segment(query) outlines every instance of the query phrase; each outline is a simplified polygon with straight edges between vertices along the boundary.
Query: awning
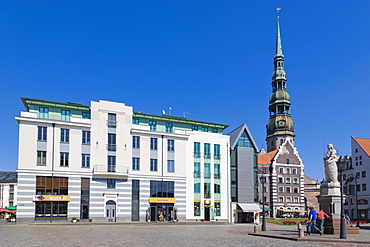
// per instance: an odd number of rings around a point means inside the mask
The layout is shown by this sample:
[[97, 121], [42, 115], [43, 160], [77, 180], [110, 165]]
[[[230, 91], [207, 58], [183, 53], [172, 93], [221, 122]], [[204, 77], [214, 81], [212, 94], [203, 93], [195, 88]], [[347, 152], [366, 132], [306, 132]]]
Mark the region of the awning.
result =
[[277, 209], [278, 211], [289, 212], [307, 212], [305, 210], [301, 210], [289, 209]]
[[6, 208], [8, 210], [16, 210], [17, 208], [16, 204], [15, 206], [11, 206]]
[[258, 205], [254, 204], [242, 203], [238, 203], [238, 205], [242, 210], [244, 212], [262, 212], [262, 211]]
[[[264, 210], [266, 211], [270, 211], [272, 210], [268, 207], [265, 207]], [[263, 210], [262, 206], [260, 209]]]

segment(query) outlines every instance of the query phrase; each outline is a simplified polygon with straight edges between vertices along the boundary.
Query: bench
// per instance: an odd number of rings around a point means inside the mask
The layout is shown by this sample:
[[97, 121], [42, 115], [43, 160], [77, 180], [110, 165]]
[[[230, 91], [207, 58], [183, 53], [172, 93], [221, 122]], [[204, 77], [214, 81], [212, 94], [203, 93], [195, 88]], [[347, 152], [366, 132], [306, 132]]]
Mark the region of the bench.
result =
[[297, 223], [295, 221], [283, 221], [282, 223], [285, 225], [290, 224], [288, 225], [295, 224]]

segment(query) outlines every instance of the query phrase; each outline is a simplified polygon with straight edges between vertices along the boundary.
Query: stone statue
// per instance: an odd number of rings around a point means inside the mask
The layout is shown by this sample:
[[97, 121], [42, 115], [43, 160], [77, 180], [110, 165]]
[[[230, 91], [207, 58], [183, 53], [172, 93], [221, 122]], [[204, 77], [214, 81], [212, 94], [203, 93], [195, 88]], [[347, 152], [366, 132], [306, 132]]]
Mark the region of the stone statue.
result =
[[338, 184], [338, 174], [337, 161], [338, 163], [340, 157], [337, 153], [332, 144], [328, 144], [327, 146], [328, 150], [324, 159], [325, 169], [326, 183], [328, 184], [333, 183]]

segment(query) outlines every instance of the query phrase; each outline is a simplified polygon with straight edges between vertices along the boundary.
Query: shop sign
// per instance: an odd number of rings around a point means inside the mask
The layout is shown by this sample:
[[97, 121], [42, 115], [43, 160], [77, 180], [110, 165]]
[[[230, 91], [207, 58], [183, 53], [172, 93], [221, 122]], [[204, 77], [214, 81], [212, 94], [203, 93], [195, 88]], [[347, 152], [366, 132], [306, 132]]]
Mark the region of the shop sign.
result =
[[34, 195], [33, 197], [33, 201], [42, 201], [44, 197], [41, 195]]
[[176, 203], [176, 199], [174, 198], [149, 198], [149, 202], [152, 203]]
[[70, 196], [64, 195], [34, 195], [33, 201], [70, 201]]

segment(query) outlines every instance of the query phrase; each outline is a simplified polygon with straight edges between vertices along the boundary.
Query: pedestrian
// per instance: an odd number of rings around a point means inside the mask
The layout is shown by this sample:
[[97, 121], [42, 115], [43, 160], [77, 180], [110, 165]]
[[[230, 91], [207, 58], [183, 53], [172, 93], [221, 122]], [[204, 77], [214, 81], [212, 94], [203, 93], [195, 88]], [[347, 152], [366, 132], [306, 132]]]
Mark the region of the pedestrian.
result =
[[310, 209], [310, 211], [308, 215], [307, 226], [307, 231], [308, 235], [310, 235], [312, 230], [312, 228], [313, 228], [319, 232], [321, 236], [322, 234], [322, 232], [317, 228], [316, 223], [317, 216], [316, 211], [315, 211], [313, 206], [311, 206]]
[[346, 223], [349, 224], [350, 224], [350, 220], [351, 221], [349, 216], [348, 215], [348, 214], [345, 215]]
[[318, 228], [319, 228], [321, 233], [323, 233], [323, 228], [325, 217], [329, 218], [330, 220], [330, 216], [327, 214], [321, 209], [317, 214], [317, 222]]

